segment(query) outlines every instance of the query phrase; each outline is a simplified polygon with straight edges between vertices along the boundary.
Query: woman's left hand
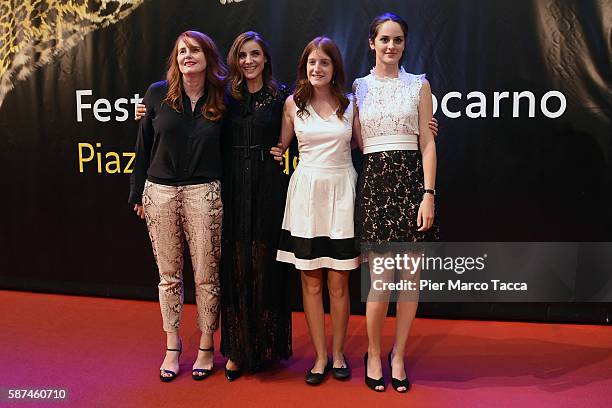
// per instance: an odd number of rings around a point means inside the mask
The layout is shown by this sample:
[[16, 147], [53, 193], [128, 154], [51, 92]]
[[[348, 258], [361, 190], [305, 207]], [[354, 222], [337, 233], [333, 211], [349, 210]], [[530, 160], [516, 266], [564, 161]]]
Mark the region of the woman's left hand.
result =
[[279, 142], [276, 147], [271, 147], [271, 149], [269, 153], [273, 156], [274, 160], [278, 161], [281, 166], [283, 165], [283, 154], [282, 143]]
[[421, 232], [429, 230], [432, 227], [434, 219], [434, 199], [433, 195], [429, 194], [425, 194], [419, 206], [417, 218], [417, 226], [419, 226], [418, 232]]

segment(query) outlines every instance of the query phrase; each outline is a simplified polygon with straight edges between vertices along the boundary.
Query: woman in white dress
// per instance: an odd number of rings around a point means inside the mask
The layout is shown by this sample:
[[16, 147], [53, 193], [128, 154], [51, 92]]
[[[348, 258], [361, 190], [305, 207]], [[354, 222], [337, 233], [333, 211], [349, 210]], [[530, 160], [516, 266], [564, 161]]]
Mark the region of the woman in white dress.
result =
[[[348, 288], [349, 272], [359, 267], [359, 256], [354, 239], [354, 210], [355, 188], [357, 176], [352, 164], [351, 155], [352, 122], [353, 106], [344, 89], [345, 76], [340, 52], [336, 44], [328, 37], [317, 37], [307, 45], [299, 61], [296, 90], [285, 102], [280, 144], [274, 153], [277, 159], [288, 146], [293, 136], [297, 135], [300, 160], [289, 184], [277, 260], [295, 265], [301, 275], [304, 311], [316, 354], [315, 364], [306, 374], [305, 381], [311, 385], [319, 385], [330, 370], [335, 378], [342, 380], [350, 377], [350, 369], [343, 350], [350, 309]], [[322, 298], [323, 272], [327, 268], [327, 283], [329, 291], [333, 334], [333, 348], [332, 361], [328, 360], [325, 336], [323, 303]]]
[[[407, 25], [403, 19], [393, 13], [386, 13], [375, 18], [370, 26], [369, 43], [376, 59], [376, 65], [368, 76], [354, 80], [353, 91], [355, 98], [354, 131], [357, 139], [364, 152], [363, 170], [358, 183], [355, 224], [358, 238], [363, 243], [371, 243], [432, 241], [437, 239], [437, 229], [433, 224], [436, 169], [436, 151], [434, 135], [428, 125], [432, 117], [432, 105], [431, 88], [424, 75], [407, 74], [400, 66], [407, 39]], [[379, 392], [385, 389], [381, 360], [381, 335], [388, 307], [388, 300], [369, 298], [366, 308], [366, 321], [368, 336], [368, 351], [364, 357], [366, 369], [366, 384], [372, 389]], [[404, 353], [411, 325], [414, 319], [418, 302], [413, 298], [408, 301], [397, 301], [395, 340], [394, 345], [387, 357], [392, 377], [392, 387], [399, 392], [405, 392], [411, 387], [404, 368]]]

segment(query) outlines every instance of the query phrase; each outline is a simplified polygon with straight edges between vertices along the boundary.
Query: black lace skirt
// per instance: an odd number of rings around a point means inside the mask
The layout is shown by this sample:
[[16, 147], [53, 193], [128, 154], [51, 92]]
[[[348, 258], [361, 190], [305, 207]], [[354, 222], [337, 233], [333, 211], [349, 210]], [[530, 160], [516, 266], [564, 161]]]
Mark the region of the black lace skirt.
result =
[[[275, 260], [276, 247], [263, 242], [236, 242], [224, 244], [223, 250], [227, 254], [232, 247], [231, 256], [222, 255], [221, 290], [221, 351], [223, 355], [237, 363], [242, 370], [252, 373], [270, 368], [292, 355], [291, 334], [291, 313], [288, 302], [286, 279], [289, 275], [285, 265]], [[244, 247], [250, 245], [250, 251]]]
[[235, 150], [224, 156], [224, 177], [222, 181], [222, 192], [224, 213], [220, 267], [221, 295], [221, 351], [224, 356], [234, 361], [246, 372], [260, 371], [290, 357], [292, 353], [291, 326], [291, 311], [289, 302], [287, 282], [288, 276], [287, 265], [276, 261], [276, 257], [280, 235], [287, 181], [277, 163], [268, 155], [252, 154], [250, 159], [244, 159], [242, 151]]
[[434, 226], [427, 231], [419, 232], [417, 224], [418, 209], [423, 197], [423, 169], [420, 151], [401, 150], [371, 153], [364, 155], [362, 171], [358, 177], [355, 213], [355, 221], [356, 235], [361, 243], [408, 242], [434, 241], [438, 240], [438, 228], [434, 217]]

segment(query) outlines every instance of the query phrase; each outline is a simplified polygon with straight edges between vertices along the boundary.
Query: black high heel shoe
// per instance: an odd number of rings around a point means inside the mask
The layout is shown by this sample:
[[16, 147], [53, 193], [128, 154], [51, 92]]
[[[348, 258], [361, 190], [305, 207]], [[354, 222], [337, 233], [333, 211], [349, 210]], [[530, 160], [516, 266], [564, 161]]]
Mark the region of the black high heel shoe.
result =
[[234, 381], [240, 377], [241, 377], [242, 373], [242, 369], [235, 370], [231, 370], [227, 368], [227, 364], [226, 362], [225, 371], [225, 375], [226, 379], [230, 382]]
[[[389, 367], [391, 374], [391, 383], [394, 390], [398, 392], [403, 393], [407, 392], [410, 388], [411, 385], [407, 377], [402, 380], [397, 379], [393, 377], [392, 372], [392, 367], [391, 363], [392, 357], [392, 350], [391, 350], [388, 355], [388, 359]], [[402, 391], [403, 390], [398, 390], [399, 387], [404, 387], [406, 388]]]
[[[197, 381], [203, 380], [211, 375], [213, 371], [213, 369], [195, 368], [193, 369], [192, 370], [192, 378]], [[213, 347], [207, 348], [199, 348], [200, 351], [210, 352], [214, 352], [214, 345]]]
[[306, 374], [305, 377], [305, 381], [307, 384], [315, 386], [321, 384], [332, 367], [332, 364], [330, 360], [328, 360], [323, 372], [324, 373], [313, 373], [311, 368]]
[[332, 365], [332, 375], [335, 379], [343, 381], [349, 379], [351, 376], [351, 369], [349, 365], [348, 361], [344, 355], [343, 356], [344, 362], [345, 362], [343, 367], [335, 368]]
[[[365, 384], [371, 389], [377, 392], [384, 392], [386, 387], [385, 386], [384, 376], [382, 376], [378, 379], [374, 379], [368, 376], [367, 371], [368, 355], [367, 351], [364, 356], [365, 378]], [[378, 385], [384, 387], [381, 389], [377, 389]]]
[[[177, 377], [178, 374], [171, 370], [164, 369], [160, 369], [160, 381], [165, 382], [169, 382], [173, 380]], [[173, 349], [167, 348], [166, 351], [178, 352], [179, 353], [178, 358], [179, 359], [182, 352], [182, 342], [179, 342], [179, 349]], [[170, 374], [169, 376], [165, 376], [162, 374]]]

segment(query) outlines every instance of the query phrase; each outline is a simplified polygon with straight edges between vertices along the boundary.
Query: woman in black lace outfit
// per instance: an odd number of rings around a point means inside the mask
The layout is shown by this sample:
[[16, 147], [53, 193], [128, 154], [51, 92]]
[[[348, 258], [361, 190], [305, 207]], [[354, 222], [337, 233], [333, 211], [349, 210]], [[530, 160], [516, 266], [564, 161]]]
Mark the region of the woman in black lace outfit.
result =
[[228, 54], [229, 76], [229, 100], [222, 139], [223, 164], [222, 195], [225, 213], [223, 228], [221, 270], [221, 324], [222, 328], [221, 353], [228, 358], [225, 371], [228, 380], [235, 380], [243, 371], [256, 372], [291, 356], [291, 314], [287, 299], [286, 281], [288, 274], [283, 272], [284, 265], [275, 260], [279, 239], [288, 179], [269, 153], [271, 147], [276, 145], [279, 138], [283, 105], [289, 93], [286, 87], [277, 85], [272, 75], [271, 57], [267, 45], [257, 33], [250, 31], [241, 34], [236, 38]]

